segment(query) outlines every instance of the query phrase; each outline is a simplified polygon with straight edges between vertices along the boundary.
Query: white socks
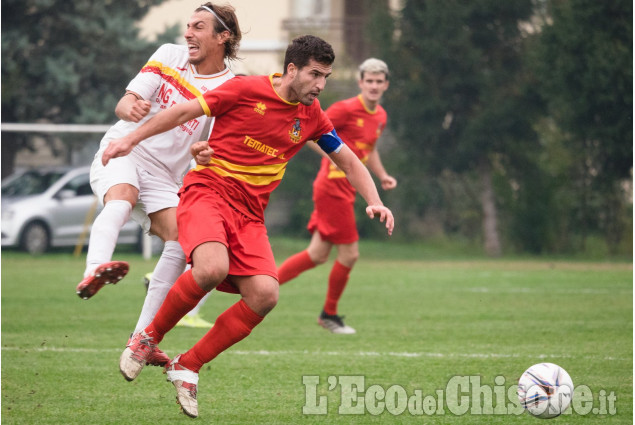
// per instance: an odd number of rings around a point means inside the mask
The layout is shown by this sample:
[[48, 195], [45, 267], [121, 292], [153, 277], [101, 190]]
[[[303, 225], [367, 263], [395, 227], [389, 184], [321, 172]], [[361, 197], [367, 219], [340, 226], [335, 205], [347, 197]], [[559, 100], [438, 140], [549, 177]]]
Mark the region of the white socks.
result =
[[84, 273], [84, 277], [88, 276], [98, 266], [112, 260], [112, 256], [115, 249], [120, 230], [129, 219], [132, 211], [132, 206], [128, 201], [122, 200], [113, 200], [106, 203], [104, 208], [94, 221], [91, 230], [86, 261], [86, 269]]
[[180, 245], [177, 241], [166, 241], [161, 255], [153, 272], [143, 307], [137, 324], [134, 332], [136, 333], [147, 327], [152, 321], [158, 311], [169, 291], [179, 276], [185, 271], [186, 261], [185, 255]]

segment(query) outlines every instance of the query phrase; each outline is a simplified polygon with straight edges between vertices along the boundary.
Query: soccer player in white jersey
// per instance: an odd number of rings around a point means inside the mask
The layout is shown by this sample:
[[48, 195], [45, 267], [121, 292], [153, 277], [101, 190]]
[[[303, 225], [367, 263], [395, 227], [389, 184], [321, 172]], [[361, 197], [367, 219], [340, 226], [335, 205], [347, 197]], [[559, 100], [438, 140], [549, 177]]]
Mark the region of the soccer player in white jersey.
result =
[[[150, 323], [176, 279], [183, 273], [186, 263], [185, 255], [179, 244], [176, 218], [177, 194], [183, 174], [191, 159], [189, 146], [193, 143], [207, 138], [209, 134], [202, 134], [204, 127], [213, 125], [213, 119], [203, 115], [167, 132], [152, 137], [140, 143], [130, 155], [110, 161], [106, 167], [102, 165], [102, 155], [111, 140], [120, 138], [134, 130], [160, 111], [195, 98], [231, 79], [233, 75], [224, 60], [235, 60], [241, 34], [234, 8], [228, 5], [218, 6], [209, 2], [196, 9], [187, 24], [184, 36], [187, 45], [165, 44], [158, 49], [127, 87], [126, 92], [116, 106], [115, 113], [120, 119], [104, 136], [91, 168], [91, 187], [105, 207], [94, 221], [89, 242], [84, 278], [75, 289], [83, 300], [92, 297], [106, 284], [115, 284], [128, 272], [128, 263], [111, 260], [121, 228], [131, 216], [148, 232], [159, 236], [166, 244], [155, 268], [135, 332], [144, 328]], [[170, 359], [162, 352], [156, 349], [149, 364], [164, 365]]]

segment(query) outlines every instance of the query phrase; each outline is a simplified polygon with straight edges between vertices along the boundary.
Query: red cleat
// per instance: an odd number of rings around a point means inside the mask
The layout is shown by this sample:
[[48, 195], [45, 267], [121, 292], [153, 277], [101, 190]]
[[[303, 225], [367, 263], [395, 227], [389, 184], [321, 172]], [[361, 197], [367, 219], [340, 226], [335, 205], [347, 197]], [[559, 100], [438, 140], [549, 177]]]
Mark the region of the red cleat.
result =
[[[155, 345], [153, 345], [151, 350], [148, 354], [146, 360], [146, 365], [164, 367], [170, 360], [169, 356]], [[126, 347], [129, 347], [134, 337], [134, 333], [129, 339], [127, 343]]]
[[133, 335], [130, 339], [125, 349], [120, 357], [120, 371], [126, 380], [131, 381], [137, 377], [147, 363], [150, 355], [157, 345], [152, 337], [148, 335], [144, 330]]
[[162, 367], [166, 365], [170, 360], [169, 356], [157, 347], [155, 346], [146, 359], [146, 365], [156, 366], [160, 366]]
[[79, 297], [83, 299], [87, 299], [95, 295], [105, 284], [117, 284], [128, 273], [129, 267], [128, 262], [116, 261], [112, 261], [98, 266], [93, 273], [82, 280], [77, 286], [76, 291]]

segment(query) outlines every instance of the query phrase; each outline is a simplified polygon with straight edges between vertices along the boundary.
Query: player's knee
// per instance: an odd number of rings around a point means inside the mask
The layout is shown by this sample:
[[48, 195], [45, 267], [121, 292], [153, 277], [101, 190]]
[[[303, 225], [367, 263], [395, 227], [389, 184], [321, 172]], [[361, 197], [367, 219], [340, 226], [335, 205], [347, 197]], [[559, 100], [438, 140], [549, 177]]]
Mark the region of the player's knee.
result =
[[274, 309], [277, 304], [278, 300], [278, 298], [277, 294], [274, 296], [270, 296], [262, 300], [261, 309], [261, 315], [265, 315], [269, 313], [270, 311]]
[[328, 261], [329, 256], [329, 252], [310, 252], [309, 255], [312, 261], [315, 265], [319, 265], [323, 264], [327, 261]]
[[169, 229], [163, 234], [162, 238], [164, 242], [171, 241], [178, 241], [178, 231], [176, 227], [172, 228], [174, 229]]
[[115, 200], [123, 200], [129, 202], [134, 209], [139, 195], [138, 189], [131, 185], [127, 184], [116, 184], [108, 189], [103, 199], [104, 205], [110, 201]]
[[351, 252], [342, 253], [340, 252], [337, 258], [337, 261], [341, 264], [346, 266], [350, 268], [354, 267], [353, 266], [357, 261], [359, 257], [359, 252], [355, 251], [351, 251]]
[[171, 241], [177, 242], [178, 240], [178, 231], [168, 231], [160, 230], [155, 227], [151, 226], [150, 230], [150, 234], [158, 236], [164, 243]]
[[156, 235], [161, 238], [164, 242], [171, 241], [178, 241], [178, 229], [176, 221], [172, 216], [165, 214], [153, 213], [149, 215], [151, 224], [150, 229], [150, 233]]
[[209, 291], [213, 289], [218, 285], [224, 281], [227, 276], [227, 270], [223, 269], [219, 267], [205, 266], [193, 266], [192, 271], [193, 275], [196, 281], [204, 290]]
[[359, 252], [356, 251], [356, 252], [351, 253], [349, 257], [349, 261], [351, 264], [351, 265], [356, 263], [359, 258]]
[[276, 281], [272, 281], [276, 285], [262, 285], [259, 289], [256, 297], [257, 299], [256, 303], [257, 307], [256, 306], [257, 313], [263, 316], [269, 313], [277, 304], [279, 297], [279, 286]]

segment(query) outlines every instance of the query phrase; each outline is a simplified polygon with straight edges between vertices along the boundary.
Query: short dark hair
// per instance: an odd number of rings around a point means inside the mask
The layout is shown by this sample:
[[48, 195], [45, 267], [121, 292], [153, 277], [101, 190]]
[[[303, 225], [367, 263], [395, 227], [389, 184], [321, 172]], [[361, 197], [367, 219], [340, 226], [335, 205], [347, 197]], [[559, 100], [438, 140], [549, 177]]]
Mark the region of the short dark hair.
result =
[[332, 47], [329, 43], [318, 37], [311, 35], [305, 35], [294, 38], [288, 46], [285, 54], [284, 65], [284, 73], [286, 74], [288, 65], [292, 63], [299, 68], [303, 68], [312, 59], [321, 64], [330, 65], [334, 62], [335, 56]]

